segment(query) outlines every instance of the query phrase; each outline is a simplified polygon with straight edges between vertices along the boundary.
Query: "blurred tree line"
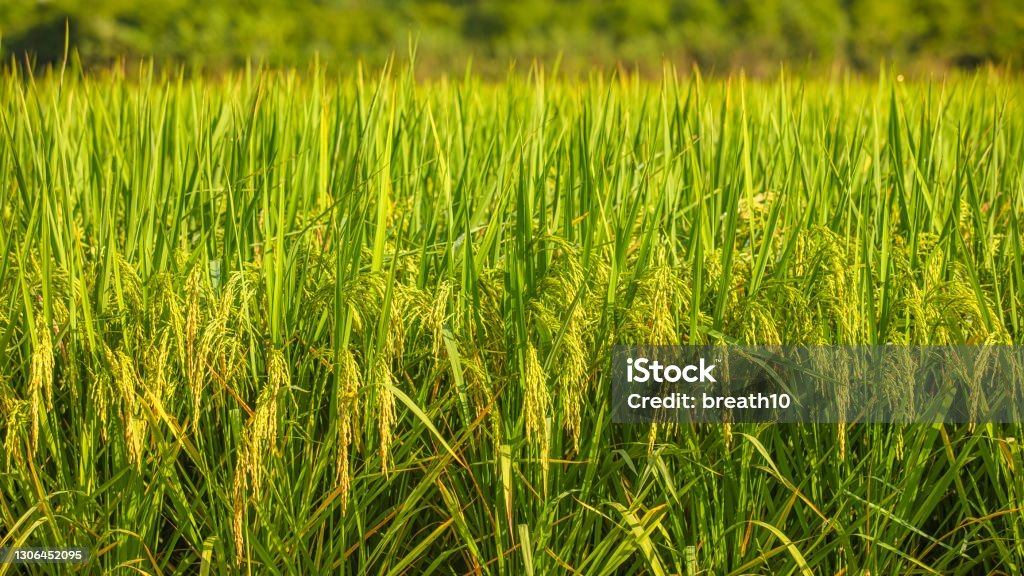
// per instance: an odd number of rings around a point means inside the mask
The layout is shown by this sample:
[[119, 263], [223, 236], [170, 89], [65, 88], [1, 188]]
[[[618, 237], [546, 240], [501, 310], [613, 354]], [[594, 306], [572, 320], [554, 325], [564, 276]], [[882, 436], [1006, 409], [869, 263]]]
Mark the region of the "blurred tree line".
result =
[[566, 66], [614, 63], [658, 67], [663, 59], [697, 62], [704, 69], [723, 70], [741, 66], [755, 73], [773, 71], [781, 60], [812, 67], [842, 65], [873, 71], [882, 60], [915, 68], [940, 69], [1019, 60], [1024, 53], [1024, 0], [516, 0], [144, 0], [0, 0], [0, 48], [5, 58], [29, 54], [35, 63], [44, 64], [62, 59], [66, 24], [72, 44], [86, 64], [105, 64], [120, 56], [142, 56], [215, 68], [257, 60], [278, 64], [302, 64], [318, 54], [322, 60], [380, 62], [392, 54], [407, 54], [410, 36], [414, 36], [421, 67], [457, 71], [472, 56], [475, 68], [505, 66], [510, 59], [553, 58], [561, 54]]

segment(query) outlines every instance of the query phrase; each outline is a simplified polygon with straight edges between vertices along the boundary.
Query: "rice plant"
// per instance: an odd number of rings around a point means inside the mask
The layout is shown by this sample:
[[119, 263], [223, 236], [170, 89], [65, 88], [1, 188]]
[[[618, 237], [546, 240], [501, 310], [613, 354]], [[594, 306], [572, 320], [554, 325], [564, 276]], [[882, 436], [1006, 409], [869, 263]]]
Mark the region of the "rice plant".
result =
[[[846, 76], [750, 81], [741, 75], [712, 79], [666, 67], [659, 82], [622, 73], [565, 81], [537, 66], [492, 83], [472, 75], [417, 82], [412, 69], [246, 70], [216, 78], [153, 70], [82, 72], [71, 66], [34, 77], [11, 67], [0, 78], [0, 437], [0, 546], [85, 546], [92, 553], [83, 573], [204, 573], [769, 574], [1020, 573], [1024, 568], [1024, 464], [1017, 425], [819, 425], [641, 426], [610, 423], [609, 360], [613, 344], [1019, 344], [1023, 338], [1024, 262], [1019, 221], [1024, 213], [1024, 113], [1020, 79], [991, 72], [934, 80]], [[904, 385], [896, 378], [879, 384], [881, 395]]]

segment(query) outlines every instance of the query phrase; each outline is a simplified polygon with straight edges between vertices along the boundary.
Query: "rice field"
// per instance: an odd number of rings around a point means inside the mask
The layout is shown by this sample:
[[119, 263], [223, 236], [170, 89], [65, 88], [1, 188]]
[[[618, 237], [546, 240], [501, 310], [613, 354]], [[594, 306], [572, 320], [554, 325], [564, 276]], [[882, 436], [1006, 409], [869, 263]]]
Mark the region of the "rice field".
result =
[[[9, 68], [0, 77], [0, 546], [84, 546], [92, 556], [81, 573], [684, 574], [1018, 574], [1024, 571], [1024, 462], [1018, 425], [627, 425], [610, 423], [609, 360], [614, 344], [1020, 344], [1024, 336], [1024, 110], [1020, 78], [993, 72], [916, 81], [884, 72], [875, 77], [706, 78], [667, 67], [661, 81], [614, 73], [567, 81], [535, 67], [494, 83], [467, 76], [417, 82], [412, 69], [248, 70], [206, 79], [155, 70], [81, 72], [71, 67], [33, 77]], [[46, 573], [48, 567], [0, 565], [0, 572]]]

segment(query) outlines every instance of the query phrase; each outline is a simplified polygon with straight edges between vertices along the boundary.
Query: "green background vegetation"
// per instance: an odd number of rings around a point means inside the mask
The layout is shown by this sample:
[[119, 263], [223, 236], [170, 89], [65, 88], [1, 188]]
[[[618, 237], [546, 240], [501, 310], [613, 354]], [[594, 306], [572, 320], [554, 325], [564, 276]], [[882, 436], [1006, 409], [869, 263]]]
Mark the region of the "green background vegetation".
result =
[[0, 26], [8, 52], [33, 52], [40, 62], [61, 60], [66, 18], [69, 22], [72, 41], [87, 64], [104, 63], [119, 56], [148, 56], [216, 68], [229, 67], [254, 58], [277, 64], [304, 64], [317, 53], [327, 60], [350, 62], [357, 57], [379, 63], [392, 53], [406, 54], [410, 34], [415, 36], [421, 55], [418, 72], [461, 71], [472, 54], [478, 70], [503, 72], [509, 58], [527, 59], [565, 56], [565, 68], [584, 70], [588, 64], [623, 63], [657, 71], [663, 58], [698, 63], [705, 69], [724, 70], [742, 66], [750, 71], [774, 73], [782, 60], [824, 68], [836, 63], [875, 73], [881, 59], [927, 71], [1013, 60], [1019, 62], [1024, 54], [1024, 3], [1000, 0], [532, 0], [510, 2], [491, 0], [360, 1], [356, 0], [164, 0], [153, 2], [114, 0], [7, 0], [0, 3]]
[[0, 545], [86, 545], [94, 556], [85, 572], [175, 574], [251, 570], [256, 573], [774, 574], [1020, 573], [1024, 567], [1024, 458], [1020, 425], [760, 425], [656, 427], [610, 424], [608, 366], [612, 343], [798, 343], [1020, 344], [1023, 337], [1024, 125], [1020, 83], [991, 71], [930, 84], [888, 78], [706, 82], [668, 70], [659, 83], [601, 75], [580, 84], [535, 75], [486, 84], [475, 78], [416, 83], [407, 69], [388, 75], [249, 71], [208, 79], [143, 74], [128, 82], [117, 71], [85, 75], [71, 69], [31, 80], [9, 71], [0, 89], [0, 407], [4, 454], [0, 476]]

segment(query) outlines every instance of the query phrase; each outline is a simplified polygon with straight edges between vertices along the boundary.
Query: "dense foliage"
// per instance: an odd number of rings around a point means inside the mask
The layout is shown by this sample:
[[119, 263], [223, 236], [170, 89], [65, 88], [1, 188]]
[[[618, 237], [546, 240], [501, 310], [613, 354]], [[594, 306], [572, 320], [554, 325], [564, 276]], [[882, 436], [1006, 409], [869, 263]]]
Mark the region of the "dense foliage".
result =
[[898, 81], [703, 80], [667, 72], [659, 85], [624, 76], [573, 83], [532, 75], [489, 84], [474, 78], [417, 84], [411, 74], [239, 73], [212, 80], [68, 71], [34, 79], [6, 74], [0, 100], [0, 545], [86, 545], [94, 556], [87, 572], [193, 574], [199, 567], [265, 573], [584, 573], [963, 574], [1024, 571], [1024, 459], [1020, 426], [628, 426], [609, 423], [607, 368], [611, 343], [1020, 343], [1024, 335], [1021, 218], [1024, 214], [1024, 124], [1020, 83], [988, 73], [931, 85]]
[[707, 69], [723, 70], [738, 67], [774, 74], [780, 59], [824, 68], [838, 62], [874, 73], [881, 59], [925, 70], [973, 66], [986, 62], [1021, 61], [1024, 56], [1024, 4], [1007, 0], [615, 0], [596, 2], [585, 0], [389, 0], [297, 0], [162, 0], [155, 2], [127, 2], [120, 0], [53, 0], [44, 2], [14, 0], [0, 3], [0, 27], [9, 53], [33, 52], [41, 63], [61, 59], [67, 18], [73, 43], [87, 63], [103, 62], [121, 55], [141, 55], [218, 67], [240, 63], [255, 58], [275, 63], [304, 63], [318, 53], [325, 59], [348, 62], [356, 56], [379, 62], [392, 53], [406, 54], [410, 33], [415, 36], [421, 53], [420, 72], [462, 70], [471, 55], [478, 69], [503, 72], [509, 58], [550, 58], [563, 53], [566, 67], [582, 68], [589, 63], [658, 66], [662, 57], [695, 62]]

